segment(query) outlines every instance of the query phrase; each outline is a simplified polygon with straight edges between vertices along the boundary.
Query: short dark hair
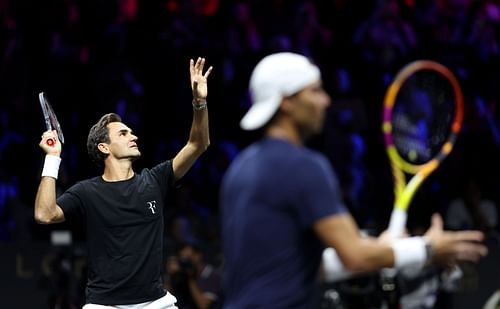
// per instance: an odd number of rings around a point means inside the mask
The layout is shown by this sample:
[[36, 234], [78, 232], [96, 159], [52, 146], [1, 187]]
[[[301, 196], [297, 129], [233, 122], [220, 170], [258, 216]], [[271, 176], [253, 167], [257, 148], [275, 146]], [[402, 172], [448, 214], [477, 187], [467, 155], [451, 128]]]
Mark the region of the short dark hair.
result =
[[118, 114], [114, 113], [108, 113], [101, 117], [97, 123], [93, 125], [89, 132], [87, 140], [87, 148], [88, 154], [90, 158], [94, 163], [100, 167], [104, 167], [104, 160], [106, 159], [107, 155], [102, 152], [98, 149], [98, 143], [110, 143], [109, 132], [107, 126], [108, 124], [114, 122], [122, 122], [121, 118]]

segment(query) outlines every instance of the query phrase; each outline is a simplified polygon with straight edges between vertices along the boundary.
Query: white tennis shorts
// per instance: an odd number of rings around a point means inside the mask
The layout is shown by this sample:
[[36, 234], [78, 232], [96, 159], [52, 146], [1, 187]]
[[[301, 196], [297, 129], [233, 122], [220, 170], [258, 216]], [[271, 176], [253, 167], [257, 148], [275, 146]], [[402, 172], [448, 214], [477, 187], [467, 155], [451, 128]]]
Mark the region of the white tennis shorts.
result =
[[173, 295], [168, 292], [165, 296], [154, 301], [146, 302], [137, 304], [123, 305], [116, 305], [112, 306], [93, 304], [88, 304], [84, 305], [82, 309], [179, 309], [175, 304], [177, 300]]

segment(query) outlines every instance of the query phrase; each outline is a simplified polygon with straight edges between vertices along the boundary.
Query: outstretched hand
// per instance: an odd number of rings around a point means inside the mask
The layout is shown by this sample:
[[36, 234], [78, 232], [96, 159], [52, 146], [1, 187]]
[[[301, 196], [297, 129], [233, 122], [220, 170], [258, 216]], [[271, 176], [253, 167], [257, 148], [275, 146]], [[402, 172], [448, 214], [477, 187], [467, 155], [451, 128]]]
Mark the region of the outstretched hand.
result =
[[211, 72], [213, 68], [211, 65], [203, 75], [203, 71], [205, 63], [205, 58], [198, 57], [196, 64], [192, 58], [190, 61], [190, 73], [191, 85], [193, 96], [193, 100], [197, 102], [201, 102], [205, 101], [208, 93], [207, 79]]
[[488, 251], [486, 247], [480, 243], [484, 238], [484, 234], [479, 231], [444, 231], [443, 226], [443, 220], [439, 214], [434, 214], [432, 217], [431, 226], [426, 232], [424, 237], [430, 242], [433, 252], [432, 261], [436, 263], [449, 266], [461, 261], [466, 261], [477, 262], [481, 257], [486, 255]]

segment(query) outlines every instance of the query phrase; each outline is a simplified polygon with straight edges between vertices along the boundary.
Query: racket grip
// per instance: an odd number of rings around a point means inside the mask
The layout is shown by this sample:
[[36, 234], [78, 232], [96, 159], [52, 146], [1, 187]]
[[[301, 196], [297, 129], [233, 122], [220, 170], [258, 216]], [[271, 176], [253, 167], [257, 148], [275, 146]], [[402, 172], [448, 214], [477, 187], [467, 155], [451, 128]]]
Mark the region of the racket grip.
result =
[[407, 220], [407, 212], [404, 210], [398, 208], [394, 208], [391, 214], [388, 230], [389, 234], [393, 239], [401, 237], [405, 229]]
[[51, 138], [47, 139], [46, 143], [47, 145], [52, 147], [55, 143], [55, 140]]

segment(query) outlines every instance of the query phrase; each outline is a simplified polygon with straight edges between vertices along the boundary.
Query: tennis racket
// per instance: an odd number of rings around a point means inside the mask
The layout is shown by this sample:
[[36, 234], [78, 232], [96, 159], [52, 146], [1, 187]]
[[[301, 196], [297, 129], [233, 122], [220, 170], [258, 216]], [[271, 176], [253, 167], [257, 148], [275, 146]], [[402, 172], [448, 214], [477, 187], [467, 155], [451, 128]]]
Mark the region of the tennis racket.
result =
[[[49, 131], [56, 130], [57, 132], [58, 138], [61, 143], [64, 143], [64, 136], [61, 127], [53, 110], [51, 106], [45, 93], [40, 91], [39, 95], [39, 99], [42, 110], [44, 116], [46, 128]], [[47, 145], [52, 146], [57, 142], [53, 139], [47, 139]]]
[[408, 64], [399, 71], [388, 88], [384, 99], [383, 118], [382, 128], [386, 152], [390, 161], [394, 182], [394, 204], [388, 227], [389, 236], [399, 237], [404, 231], [406, 225], [408, 208], [417, 190], [431, 173], [435, 171], [452, 150], [462, 126], [463, 116], [463, 96], [459, 83], [454, 75], [448, 68], [441, 64], [430, 60], [418, 60]]

